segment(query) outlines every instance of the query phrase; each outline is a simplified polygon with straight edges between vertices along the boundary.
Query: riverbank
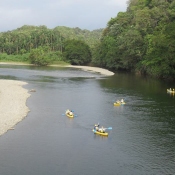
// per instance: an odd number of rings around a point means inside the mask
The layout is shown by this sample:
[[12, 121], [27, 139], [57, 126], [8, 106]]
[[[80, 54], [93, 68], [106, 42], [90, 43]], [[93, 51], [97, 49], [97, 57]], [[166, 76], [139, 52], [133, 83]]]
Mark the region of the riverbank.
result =
[[30, 95], [28, 92], [28, 90], [23, 88], [22, 86], [26, 84], [28, 83], [26, 83], [21, 81], [7, 80], [2, 80], [1, 78], [0, 83], [0, 136], [7, 132], [9, 130], [14, 129], [14, 126], [19, 122], [26, 116], [29, 111], [29, 109], [26, 105], [26, 101], [27, 99]]
[[69, 65], [66, 67], [79, 68], [85, 71], [90, 71], [97, 72], [103, 75], [110, 76], [114, 75], [114, 73], [106, 69], [101, 68], [97, 67], [83, 66], [75, 66]]
[[[86, 66], [82, 66], [68, 65], [50, 65], [48, 66], [59, 67], [66, 67], [77, 68], [81, 69], [85, 71], [90, 71], [99, 73], [106, 76], [110, 76], [114, 75], [114, 72], [109, 71], [109, 70], [97, 67]], [[31, 64], [20, 63], [10, 62], [0, 62], [0, 64], [4, 64], [19, 65], [33, 65]]]

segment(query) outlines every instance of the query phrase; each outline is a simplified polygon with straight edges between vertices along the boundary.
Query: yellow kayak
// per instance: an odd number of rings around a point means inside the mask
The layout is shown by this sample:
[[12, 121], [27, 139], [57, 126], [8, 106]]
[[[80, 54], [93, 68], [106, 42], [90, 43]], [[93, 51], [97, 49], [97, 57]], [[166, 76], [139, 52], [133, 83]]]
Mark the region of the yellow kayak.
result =
[[66, 112], [66, 116], [70, 118], [74, 118], [74, 115], [73, 114], [71, 115], [67, 113]]
[[167, 89], [168, 94], [169, 93], [173, 93], [174, 95], [175, 91], [175, 90], [173, 90]]
[[68, 110], [67, 109], [65, 113], [67, 117], [72, 118], [74, 117], [74, 115], [72, 111]]
[[108, 133], [106, 132], [101, 132], [95, 130], [95, 129], [91, 130], [96, 134], [103, 135], [104, 136], [108, 136]]
[[122, 102], [116, 102], [115, 101], [114, 106], [118, 106], [126, 104], [125, 102], [120, 103]]

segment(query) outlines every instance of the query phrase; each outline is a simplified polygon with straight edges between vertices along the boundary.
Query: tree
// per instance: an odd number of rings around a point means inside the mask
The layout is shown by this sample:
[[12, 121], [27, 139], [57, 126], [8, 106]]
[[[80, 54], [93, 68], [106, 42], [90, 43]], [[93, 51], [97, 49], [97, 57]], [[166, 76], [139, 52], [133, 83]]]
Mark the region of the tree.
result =
[[67, 40], [64, 45], [65, 45], [65, 48], [63, 53], [66, 60], [72, 64], [75, 65], [84, 65], [90, 62], [91, 60], [91, 53], [90, 48], [85, 42], [78, 40], [73, 39], [71, 40]]
[[30, 62], [35, 65], [40, 66], [44, 66], [49, 64], [49, 62], [50, 62], [46, 52], [47, 49], [45, 49], [41, 47], [40, 47], [36, 49], [32, 49], [30, 54], [29, 57]]

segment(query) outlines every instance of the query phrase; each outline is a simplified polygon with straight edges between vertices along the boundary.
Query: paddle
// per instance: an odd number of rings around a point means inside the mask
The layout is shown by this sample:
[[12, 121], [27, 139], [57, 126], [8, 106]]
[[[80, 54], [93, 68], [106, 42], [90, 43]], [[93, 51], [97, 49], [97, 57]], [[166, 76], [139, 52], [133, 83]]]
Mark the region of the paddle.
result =
[[112, 127], [107, 127], [109, 128], [103, 128], [106, 129], [112, 130]]

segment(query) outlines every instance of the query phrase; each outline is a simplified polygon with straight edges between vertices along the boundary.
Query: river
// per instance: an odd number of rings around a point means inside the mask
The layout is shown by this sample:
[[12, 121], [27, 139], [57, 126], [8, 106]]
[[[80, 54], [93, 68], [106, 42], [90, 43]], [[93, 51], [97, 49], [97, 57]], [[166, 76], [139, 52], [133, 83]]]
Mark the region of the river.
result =
[[[87, 72], [80, 69], [69, 68], [43, 67], [0, 65], [0, 78], [24, 81], [29, 83], [23, 87], [27, 89], [35, 89], [37, 92], [31, 92], [31, 96], [27, 99], [27, 105], [30, 110], [26, 118], [15, 126], [15, 130], [10, 130], [0, 137], [0, 175], [89, 175], [175, 175], [175, 96], [166, 93], [166, 89], [175, 87], [175, 84], [153, 79], [130, 74], [120, 73], [108, 77], [100, 75], [99, 73]], [[108, 130], [108, 137], [96, 135], [92, 132], [93, 125], [99, 122], [103, 127], [112, 127], [112, 130]], [[77, 116], [72, 119], [64, 115], [66, 109], [70, 108]], [[122, 106], [112, 106], [116, 100], [124, 98], [126, 104]]]

